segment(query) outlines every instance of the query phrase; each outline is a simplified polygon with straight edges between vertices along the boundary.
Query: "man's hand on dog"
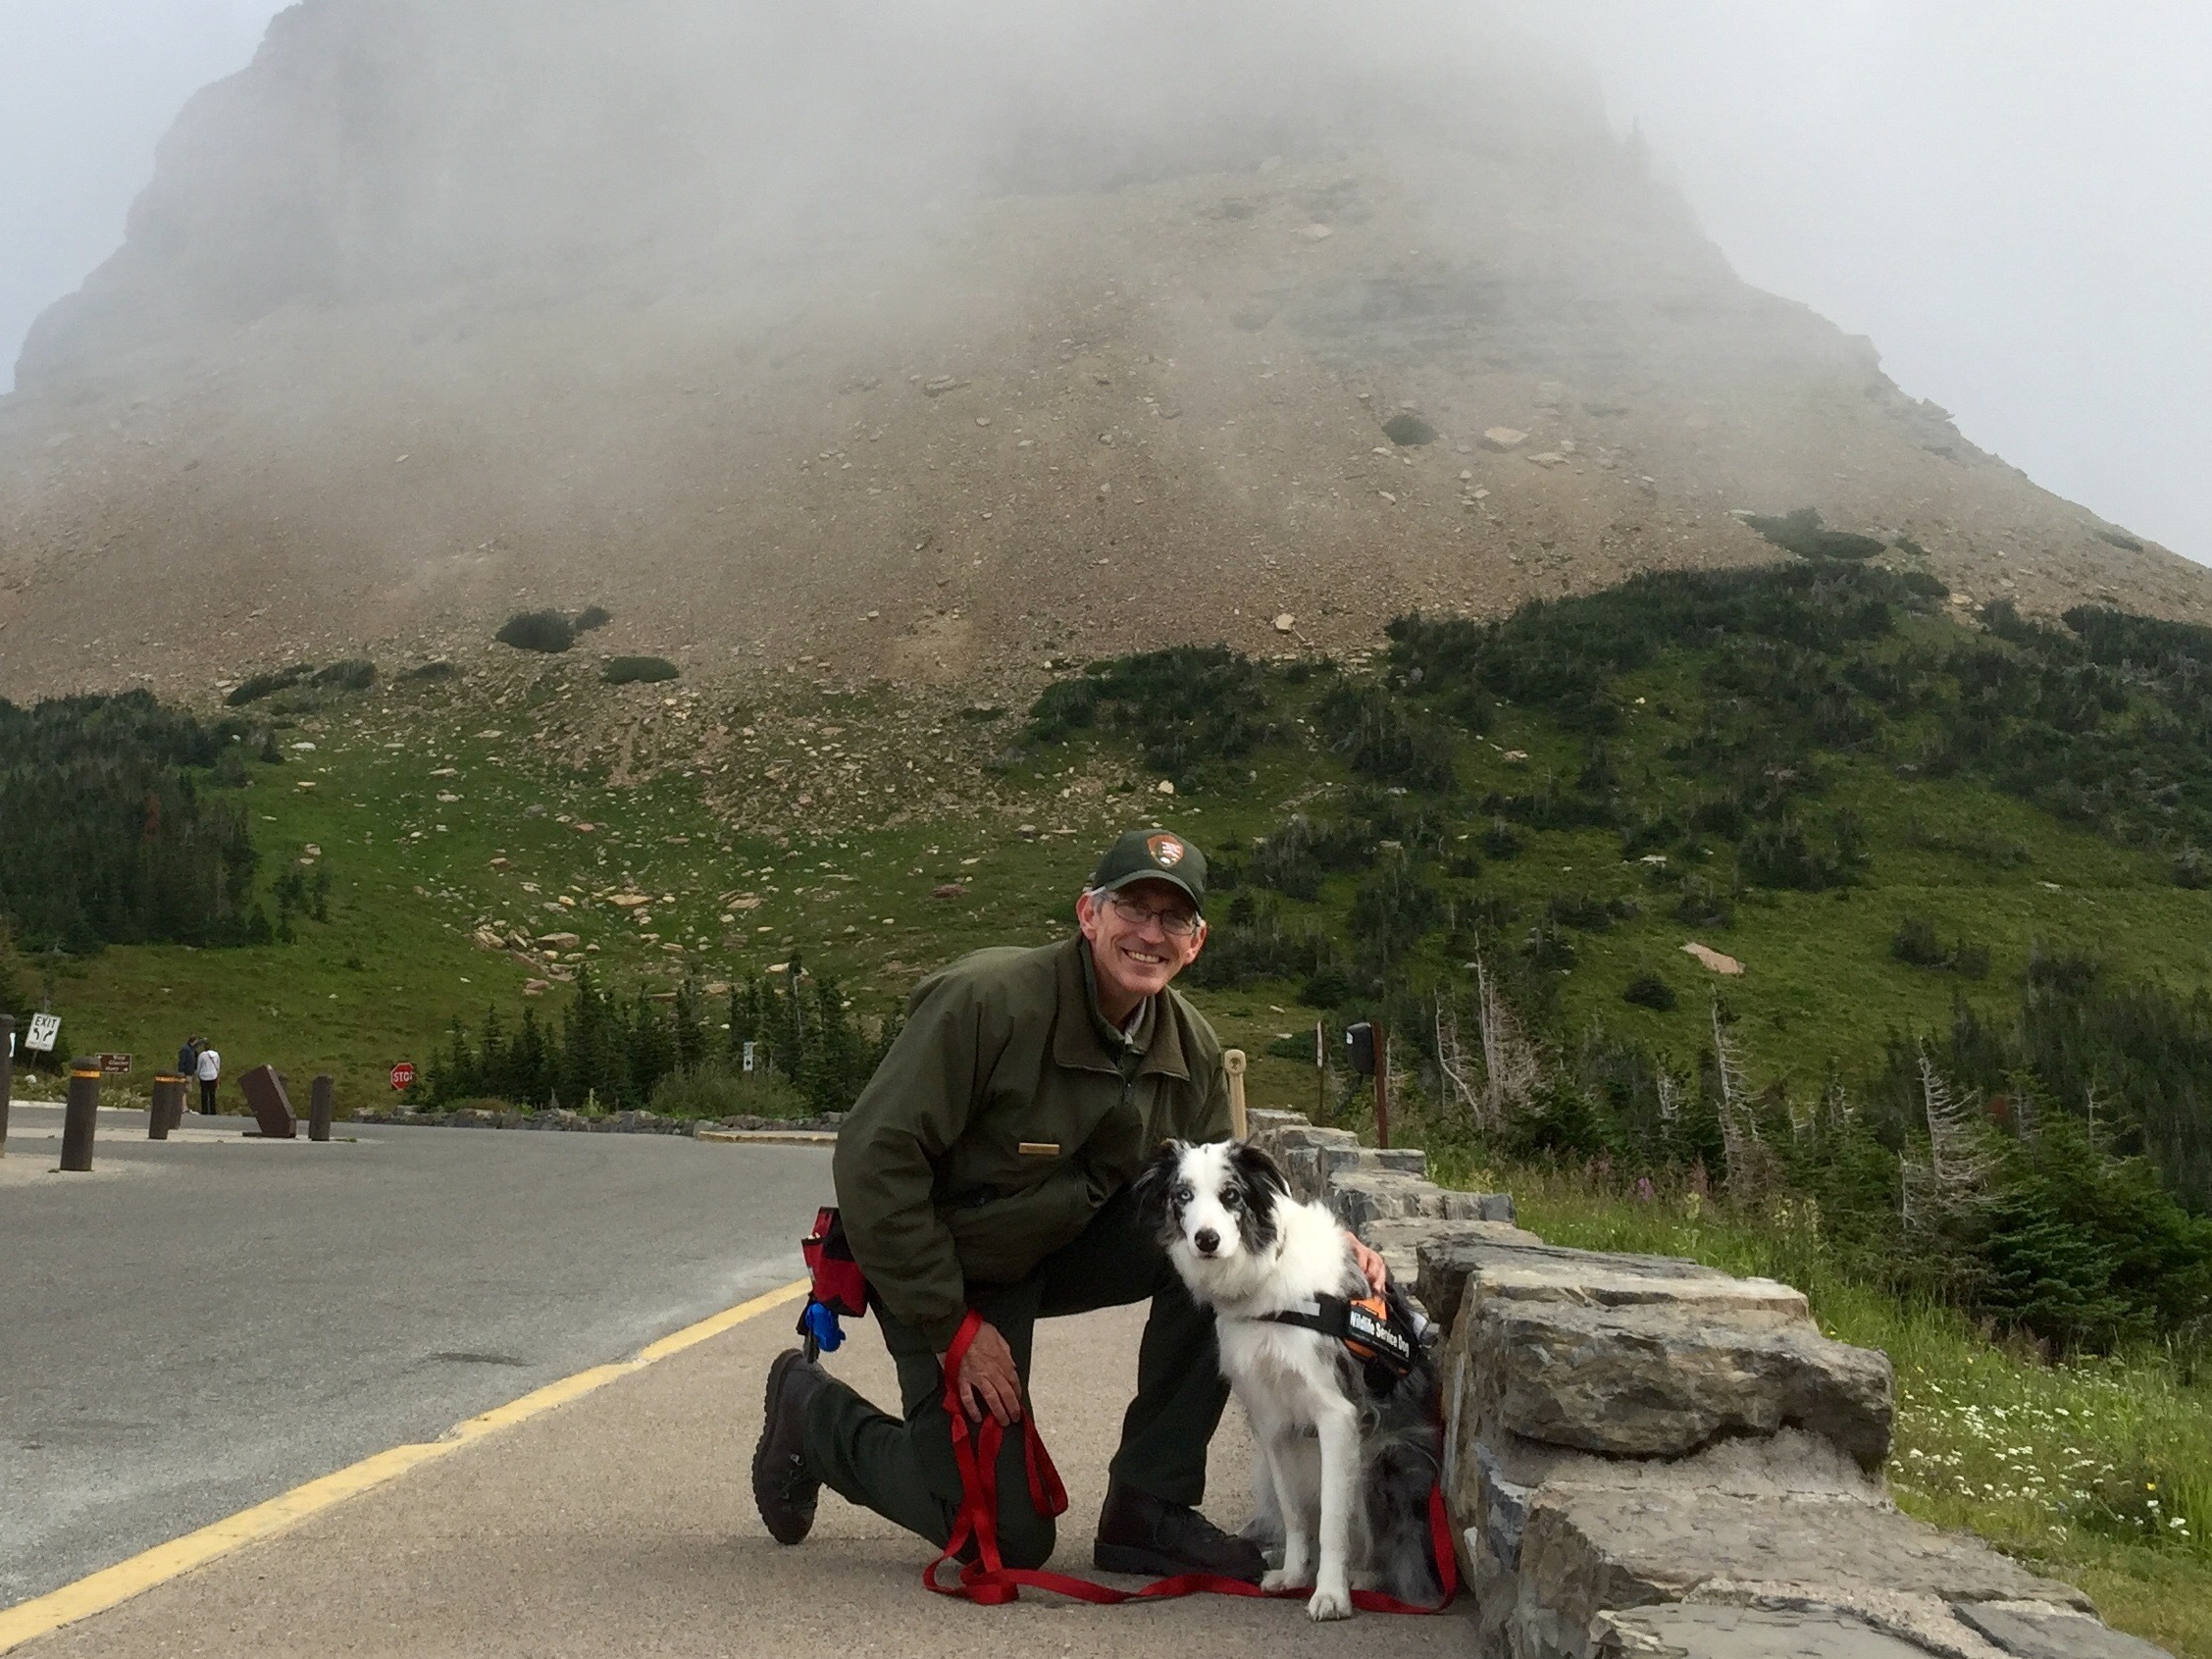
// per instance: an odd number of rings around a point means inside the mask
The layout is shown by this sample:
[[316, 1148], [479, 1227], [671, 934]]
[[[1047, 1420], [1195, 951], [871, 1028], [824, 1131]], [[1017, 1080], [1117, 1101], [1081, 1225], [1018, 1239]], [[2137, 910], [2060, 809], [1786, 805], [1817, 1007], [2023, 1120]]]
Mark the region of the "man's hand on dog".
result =
[[[958, 1393], [972, 1422], [980, 1422], [987, 1411], [1003, 1426], [1021, 1419], [1021, 1396], [1019, 1375], [1008, 1345], [993, 1325], [981, 1322], [962, 1359], [957, 1379]], [[946, 1356], [940, 1355], [941, 1371]]]
[[[986, 1412], [1003, 1426], [1021, 1420], [1020, 1380], [1009, 1347], [994, 1326], [981, 1323], [963, 1358], [957, 1381], [958, 1393], [971, 1420], [979, 1423]], [[1380, 1256], [1348, 1231], [1346, 1237], [1362, 1273], [1374, 1295], [1382, 1295], [1388, 1282], [1388, 1269]], [[939, 1355], [942, 1370], [945, 1356]]]
[[1345, 1235], [1349, 1242], [1359, 1268], [1373, 1294], [1377, 1296], [1383, 1295], [1388, 1281], [1388, 1270], [1380, 1255], [1365, 1245], [1348, 1230]]

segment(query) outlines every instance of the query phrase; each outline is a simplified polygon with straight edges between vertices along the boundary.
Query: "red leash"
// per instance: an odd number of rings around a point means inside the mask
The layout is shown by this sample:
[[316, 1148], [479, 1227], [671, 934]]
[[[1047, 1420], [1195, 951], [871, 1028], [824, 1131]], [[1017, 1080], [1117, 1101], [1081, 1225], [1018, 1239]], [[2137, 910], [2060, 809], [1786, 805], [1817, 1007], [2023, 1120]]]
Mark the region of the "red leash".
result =
[[[1004, 1566], [995, 1532], [998, 1502], [996, 1467], [1006, 1429], [987, 1414], [972, 1431], [955, 1382], [963, 1360], [983, 1321], [970, 1310], [945, 1358], [945, 1401], [963, 1492], [951, 1535], [940, 1556], [924, 1569], [923, 1584], [934, 1592], [995, 1606], [1017, 1600], [1023, 1586], [1102, 1605], [1209, 1593], [1249, 1597], [1304, 1598], [1310, 1590], [1289, 1589], [1267, 1592], [1245, 1581], [1199, 1572], [1163, 1578], [1135, 1590], [1117, 1589], [1070, 1575]], [[1418, 1615], [1438, 1612], [1455, 1598], [1457, 1587], [1456, 1558], [1441, 1487], [1431, 1486], [1428, 1507], [1432, 1554], [1444, 1594], [1433, 1607], [1408, 1603], [1377, 1591], [1353, 1589], [1353, 1604], [1361, 1611]], [[1035, 1426], [1034, 1413], [1026, 1409], [1020, 1424], [1031, 1498], [1038, 1514], [1055, 1519], [1069, 1507], [1065, 1489]], [[976, 1559], [959, 1565], [955, 1582], [942, 1582], [937, 1571], [972, 1541]]]

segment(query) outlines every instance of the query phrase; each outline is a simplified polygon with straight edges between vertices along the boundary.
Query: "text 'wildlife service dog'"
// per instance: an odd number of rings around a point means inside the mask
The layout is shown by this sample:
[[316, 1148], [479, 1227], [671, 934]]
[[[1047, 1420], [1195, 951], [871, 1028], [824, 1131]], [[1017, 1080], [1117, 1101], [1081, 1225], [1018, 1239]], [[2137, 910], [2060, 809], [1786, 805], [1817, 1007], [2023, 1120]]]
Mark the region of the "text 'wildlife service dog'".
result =
[[1215, 1313], [1222, 1370], [1250, 1422], [1260, 1451], [1256, 1495], [1260, 1517], [1279, 1516], [1284, 1559], [1261, 1583], [1267, 1591], [1313, 1586], [1306, 1609], [1314, 1620], [1347, 1618], [1354, 1609], [1353, 1587], [1384, 1590], [1402, 1602], [1427, 1601], [1439, 1593], [1430, 1517], [1441, 1454], [1437, 1375], [1422, 1340], [1426, 1325], [1394, 1283], [1380, 1299], [1371, 1295], [1338, 1220], [1321, 1204], [1293, 1201], [1283, 1173], [1264, 1152], [1246, 1143], [1167, 1143], [1137, 1182], [1139, 1198], [1193, 1298]]

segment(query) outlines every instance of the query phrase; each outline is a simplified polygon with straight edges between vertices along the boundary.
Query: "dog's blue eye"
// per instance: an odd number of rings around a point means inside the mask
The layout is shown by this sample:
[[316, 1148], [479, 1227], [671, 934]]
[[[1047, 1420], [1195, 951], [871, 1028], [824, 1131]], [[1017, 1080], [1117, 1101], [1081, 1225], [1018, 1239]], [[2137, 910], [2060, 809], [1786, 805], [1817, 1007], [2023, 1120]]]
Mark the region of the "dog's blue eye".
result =
[[1219, 1200], [1224, 1209], [1232, 1211], [1240, 1209], [1242, 1205], [1241, 1196], [1235, 1189], [1223, 1189]]
[[1171, 1196], [1175, 1204], [1179, 1206], [1188, 1204], [1194, 1196], [1194, 1190], [1187, 1184], [1180, 1184], [1173, 1189]]

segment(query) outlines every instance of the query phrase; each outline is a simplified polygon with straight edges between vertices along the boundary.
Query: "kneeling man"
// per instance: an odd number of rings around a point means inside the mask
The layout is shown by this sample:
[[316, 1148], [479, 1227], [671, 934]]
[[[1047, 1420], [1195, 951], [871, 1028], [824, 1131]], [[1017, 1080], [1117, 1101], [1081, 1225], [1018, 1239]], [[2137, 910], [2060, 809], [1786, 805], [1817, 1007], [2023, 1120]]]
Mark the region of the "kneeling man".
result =
[[[1076, 904], [1079, 936], [1049, 948], [980, 950], [925, 980], [910, 998], [908, 1022], [842, 1126], [833, 1165], [839, 1205], [900, 1381], [901, 1415], [888, 1415], [793, 1350], [772, 1365], [752, 1483], [768, 1531], [787, 1545], [807, 1535], [821, 1483], [942, 1546], [950, 1535], [962, 1496], [944, 1399], [943, 1359], [971, 1307], [984, 1322], [959, 1367], [958, 1391], [972, 1420], [1021, 1417], [1036, 1320], [1150, 1300], [1151, 1308], [1093, 1554], [1100, 1570], [1157, 1575], [1206, 1572], [1258, 1581], [1263, 1564], [1255, 1544], [1217, 1529], [1201, 1513], [1208, 1445], [1226, 1401], [1210, 1314], [1197, 1308], [1137, 1215], [1128, 1188], [1161, 1139], [1221, 1140], [1231, 1131], [1219, 1042], [1209, 1024], [1169, 984], [1204, 948], [1205, 857], [1172, 832], [1139, 830], [1122, 835], [1102, 858]], [[999, 1540], [1008, 1566], [1041, 1567], [1055, 1548], [1055, 1525], [1031, 1504], [1020, 1434], [1006, 1435], [1001, 1452]]]

